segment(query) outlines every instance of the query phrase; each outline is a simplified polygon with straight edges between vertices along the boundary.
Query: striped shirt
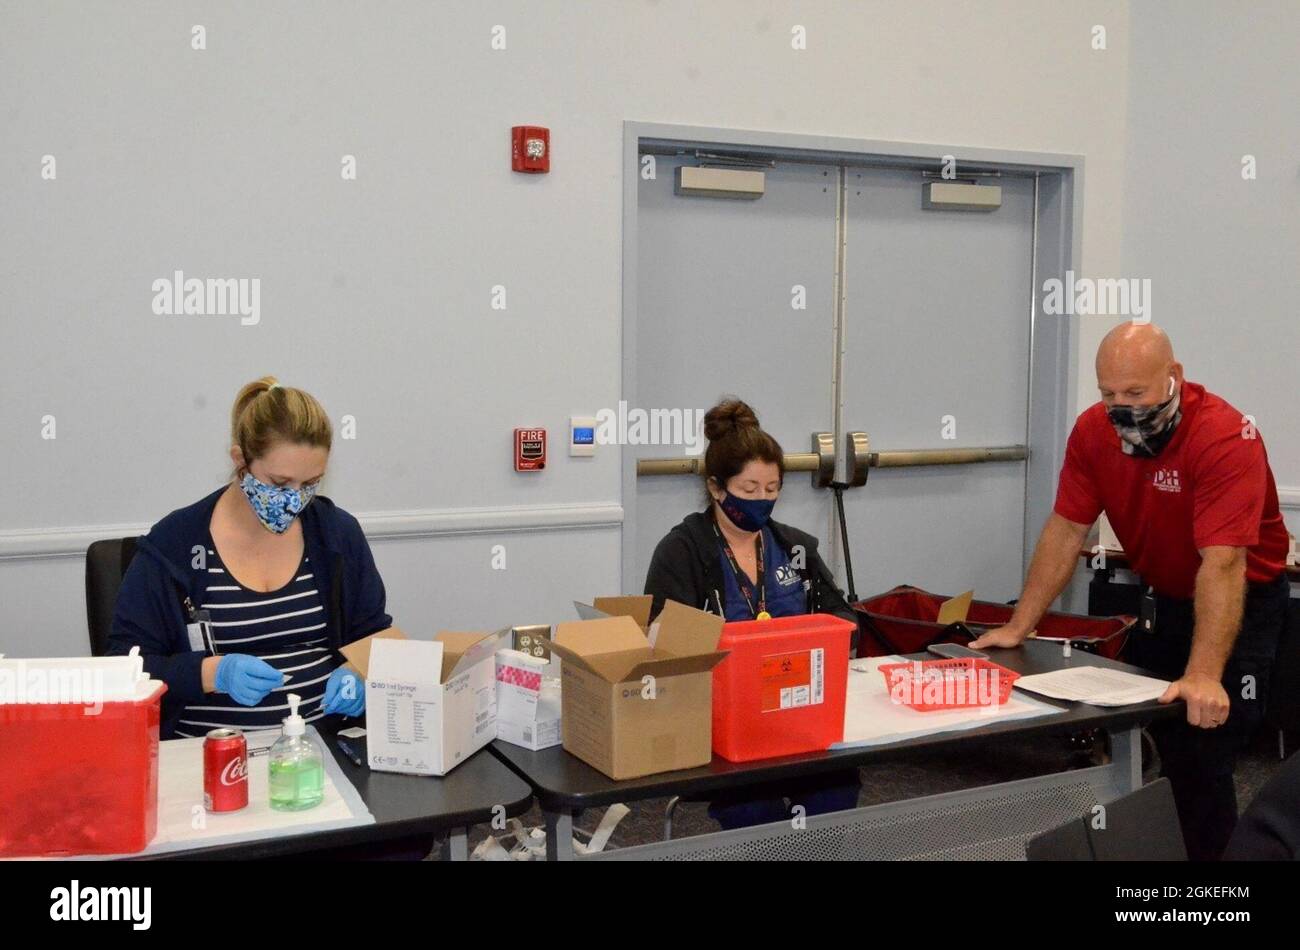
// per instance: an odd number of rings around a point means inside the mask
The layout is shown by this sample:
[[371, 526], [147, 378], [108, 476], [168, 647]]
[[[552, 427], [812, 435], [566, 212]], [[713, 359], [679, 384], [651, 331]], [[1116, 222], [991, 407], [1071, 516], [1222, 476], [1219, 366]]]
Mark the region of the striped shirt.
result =
[[291, 692], [301, 696], [300, 713], [309, 723], [323, 717], [320, 707], [329, 675], [338, 664], [328, 647], [327, 617], [306, 552], [292, 579], [281, 589], [270, 592], [251, 591], [228, 574], [209, 536], [207, 550], [207, 580], [200, 607], [209, 611], [214, 647], [219, 656], [238, 653], [256, 656], [285, 674], [288, 682], [273, 690], [256, 706], [242, 706], [226, 693], [207, 693], [200, 703], [185, 706], [175, 732], [180, 737], [199, 737], [216, 728], [238, 728], [246, 731], [278, 727], [289, 714], [287, 695]]

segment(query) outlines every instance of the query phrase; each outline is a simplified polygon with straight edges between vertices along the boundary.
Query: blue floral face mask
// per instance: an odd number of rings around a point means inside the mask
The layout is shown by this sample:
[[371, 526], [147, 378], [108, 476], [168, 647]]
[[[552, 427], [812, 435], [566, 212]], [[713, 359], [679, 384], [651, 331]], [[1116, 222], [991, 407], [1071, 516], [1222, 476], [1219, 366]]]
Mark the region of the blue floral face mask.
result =
[[306, 485], [299, 489], [292, 489], [263, 483], [247, 472], [241, 482], [241, 487], [260, 522], [273, 533], [281, 534], [287, 531], [294, 519], [310, 503], [317, 491], [317, 484]]

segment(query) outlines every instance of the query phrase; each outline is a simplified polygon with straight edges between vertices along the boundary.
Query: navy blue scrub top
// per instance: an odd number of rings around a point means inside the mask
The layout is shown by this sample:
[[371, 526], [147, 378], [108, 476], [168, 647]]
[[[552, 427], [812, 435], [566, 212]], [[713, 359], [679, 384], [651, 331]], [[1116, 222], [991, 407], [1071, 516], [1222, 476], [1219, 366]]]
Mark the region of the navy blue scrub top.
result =
[[[769, 528], [765, 525], [762, 531], [766, 581], [766, 609], [774, 617], [801, 615], [808, 612], [803, 580], [798, 571], [792, 567], [789, 556], [775, 540]], [[724, 582], [725, 620], [730, 621], [746, 621], [755, 619], [742, 593], [729, 558], [719, 545], [719, 555]], [[754, 610], [758, 610], [757, 596], [759, 588], [754, 584], [750, 597]]]

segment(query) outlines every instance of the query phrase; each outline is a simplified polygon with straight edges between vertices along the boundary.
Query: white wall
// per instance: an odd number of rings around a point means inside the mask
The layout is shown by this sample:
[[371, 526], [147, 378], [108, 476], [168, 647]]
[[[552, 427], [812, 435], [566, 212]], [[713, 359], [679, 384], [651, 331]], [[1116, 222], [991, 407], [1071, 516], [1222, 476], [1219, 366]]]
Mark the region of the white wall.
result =
[[[359, 438], [336, 445], [327, 492], [354, 513], [397, 512], [391, 521], [435, 536], [374, 543], [396, 621], [412, 632], [568, 617], [570, 599], [619, 587], [619, 459], [569, 460], [561, 450], [543, 476], [517, 476], [508, 465], [511, 427], [544, 424], [561, 441], [568, 417], [618, 403], [623, 120], [627, 119], [1082, 154], [1087, 160], [1082, 253], [1085, 272], [1119, 273], [1130, 43], [1128, 4], [769, 2], [548, 3], [2, 3], [0, 7], [0, 214], [1, 438], [7, 461], [0, 515], [0, 613], [0, 653], [70, 653], [85, 649], [80, 560], [73, 556], [30, 559], [28, 552], [78, 551], [87, 539], [145, 524], [215, 488], [223, 475], [229, 404], [241, 382], [269, 371], [318, 395], [334, 418], [356, 415]], [[262, 323], [242, 328], [235, 317], [165, 317], [152, 314], [150, 282], [179, 268], [198, 277], [261, 277]], [[520, 122], [550, 126], [555, 164], [547, 177], [509, 172], [509, 127]], [[515, 522], [586, 520], [605, 527], [513, 532]], [[486, 534], [438, 536], [463, 508]], [[487, 572], [490, 544], [507, 544], [508, 571]], [[340, 180], [341, 155], [357, 155], [359, 180]], [[189, 49], [192, 24], [207, 26], [207, 51]], [[507, 286], [509, 310], [489, 308], [492, 285]], [[57, 181], [40, 179], [42, 155], [58, 158]], [[808, 50], [791, 50], [792, 25], [807, 27]], [[43, 414], [57, 416], [57, 440], [40, 439]], [[507, 50], [490, 49], [492, 25], [506, 25]], [[1095, 24], [1107, 27], [1108, 50], [1090, 48]]]
[[[1158, 0], [1133, 5], [1123, 252], [1124, 273], [1152, 279], [1155, 320], [1168, 330], [1189, 378], [1202, 383], [1257, 420], [1279, 486], [1291, 507], [1286, 513], [1291, 532], [1300, 532], [1300, 420], [1295, 389], [1300, 378], [1300, 72], [1300, 6], [1293, 0], [1253, 3], [1239, 15], [1225, 16], [1223, 4], [1201, 0]], [[1258, 178], [1242, 179], [1242, 160], [1253, 154]]]

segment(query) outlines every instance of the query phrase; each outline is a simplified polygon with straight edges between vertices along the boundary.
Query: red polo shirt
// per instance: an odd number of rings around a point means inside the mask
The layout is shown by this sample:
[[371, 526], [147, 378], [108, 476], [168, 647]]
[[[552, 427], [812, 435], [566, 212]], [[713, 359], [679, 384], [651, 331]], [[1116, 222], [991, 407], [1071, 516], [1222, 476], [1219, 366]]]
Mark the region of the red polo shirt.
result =
[[1272, 581], [1284, 569], [1288, 538], [1263, 440], [1239, 411], [1198, 384], [1184, 382], [1181, 400], [1182, 420], [1168, 444], [1155, 459], [1126, 455], [1100, 401], [1080, 415], [1069, 438], [1055, 504], [1056, 513], [1073, 522], [1091, 525], [1104, 510], [1135, 571], [1158, 592], [1168, 597], [1191, 598], [1201, 560], [1198, 550], [1215, 544], [1247, 548], [1247, 579], [1253, 582]]

